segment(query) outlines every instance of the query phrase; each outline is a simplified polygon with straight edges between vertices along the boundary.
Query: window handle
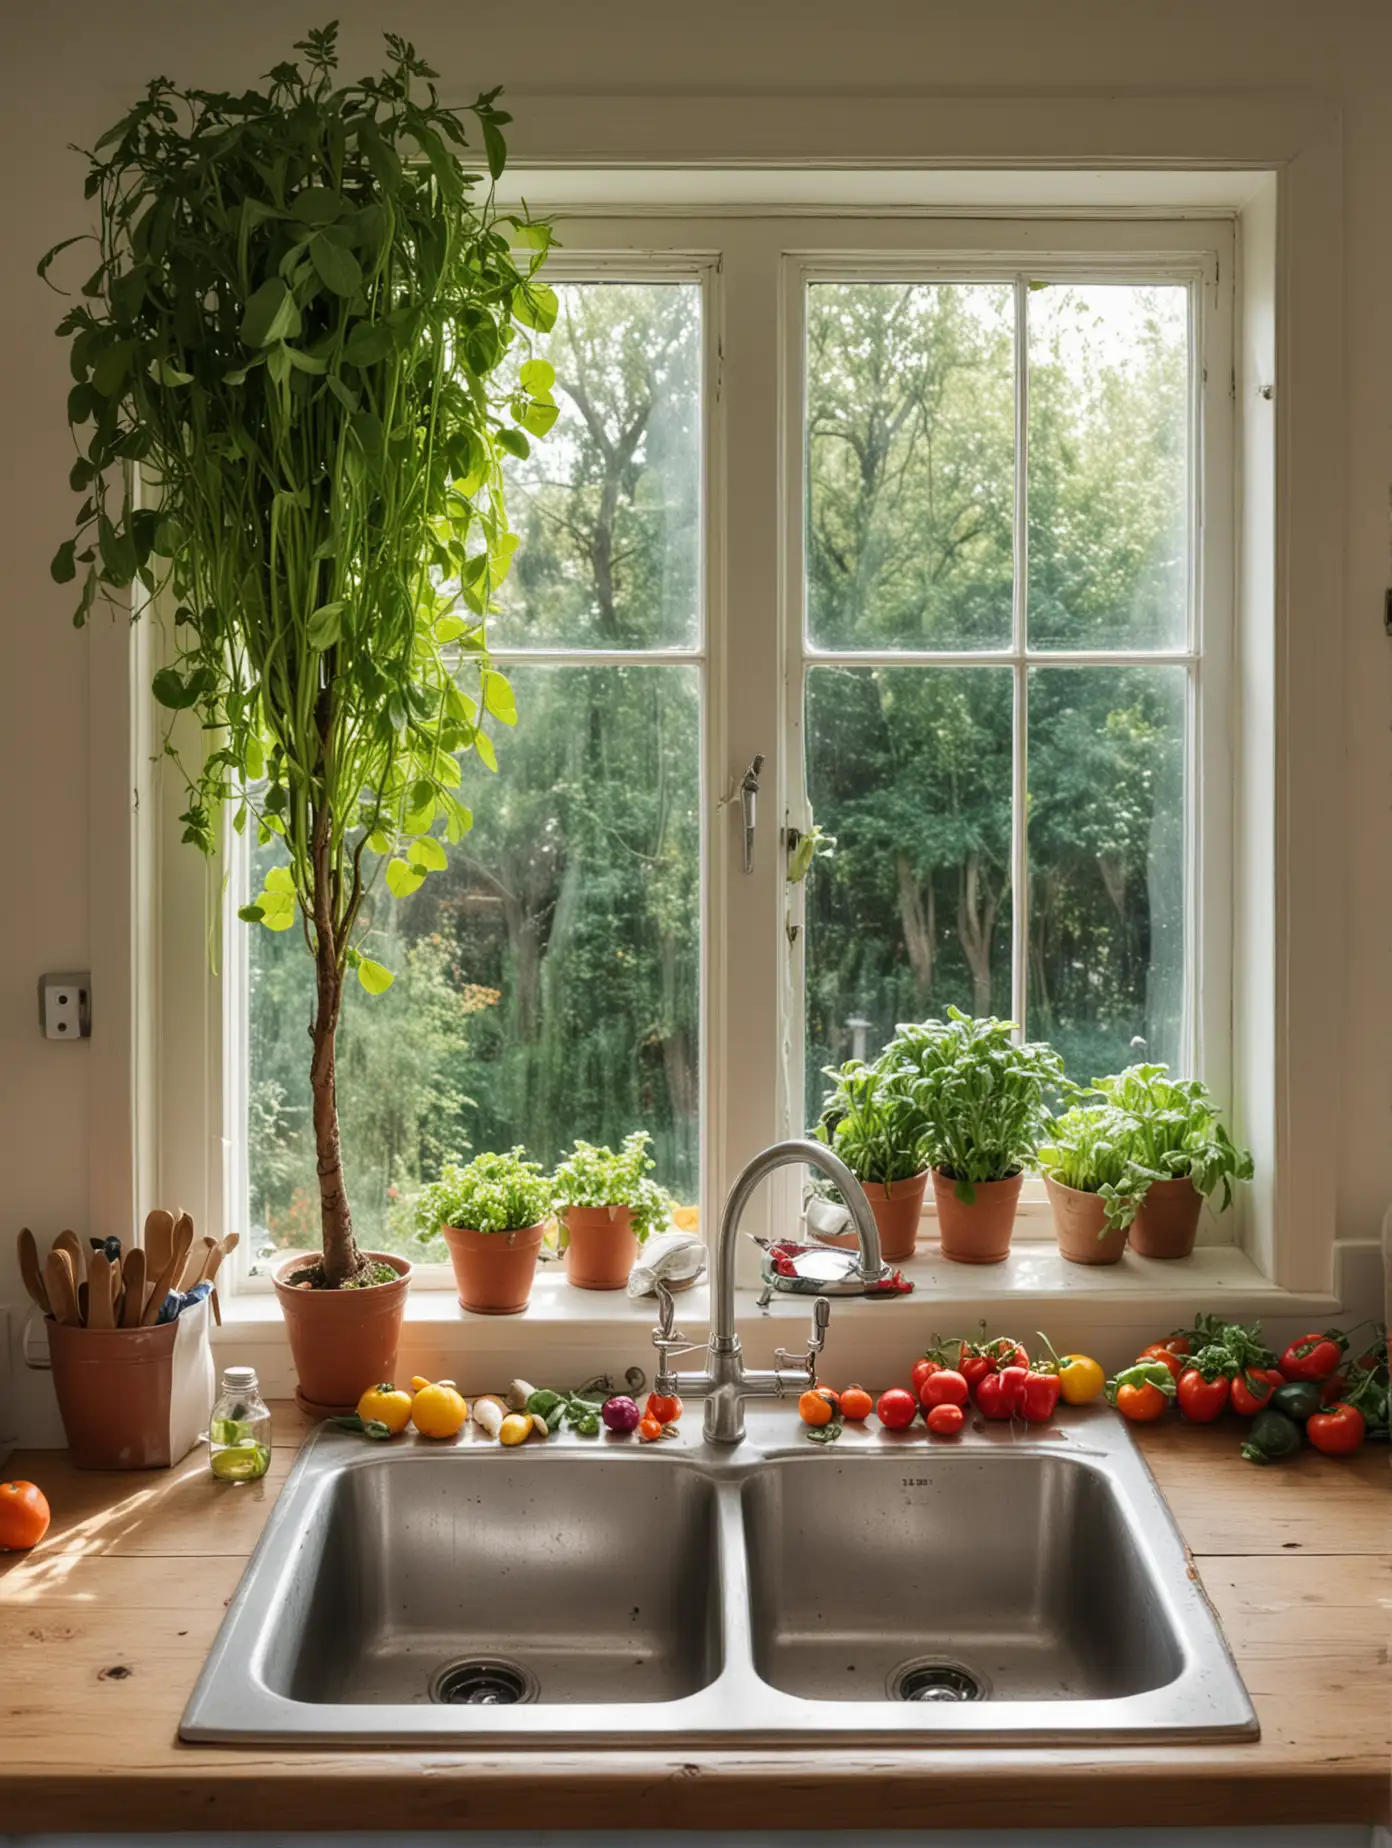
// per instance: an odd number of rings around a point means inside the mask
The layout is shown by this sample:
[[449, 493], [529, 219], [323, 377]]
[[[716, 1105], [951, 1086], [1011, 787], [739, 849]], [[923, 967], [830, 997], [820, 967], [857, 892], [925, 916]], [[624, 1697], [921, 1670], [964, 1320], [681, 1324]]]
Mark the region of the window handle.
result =
[[743, 838], [743, 870], [745, 874], [752, 874], [754, 866], [754, 852], [757, 800], [760, 784], [760, 774], [765, 760], [763, 754], [756, 754], [745, 773], [740, 786]]

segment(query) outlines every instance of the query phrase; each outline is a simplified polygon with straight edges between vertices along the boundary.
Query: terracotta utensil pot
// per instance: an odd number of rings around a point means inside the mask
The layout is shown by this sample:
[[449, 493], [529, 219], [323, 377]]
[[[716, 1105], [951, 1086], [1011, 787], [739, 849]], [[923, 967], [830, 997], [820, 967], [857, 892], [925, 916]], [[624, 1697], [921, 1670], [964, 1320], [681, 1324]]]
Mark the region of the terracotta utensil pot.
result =
[[1130, 1247], [1138, 1256], [1160, 1259], [1177, 1259], [1189, 1256], [1194, 1249], [1202, 1206], [1202, 1197], [1187, 1175], [1174, 1179], [1152, 1183], [1130, 1229]]
[[934, 1169], [932, 1179], [938, 1218], [939, 1240], [943, 1256], [957, 1262], [985, 1264], [1003, 1262], [1009, 1254], [1014, 1221], [1023, 1180], [1023, 1173], [997, 1181], [975, 1183], [975, 1204], [967, 1204], [957, 1197], [955, 1180]]
[[351, 1413], [368, 1385], [393, 1378], [407, 1291], [412, 1268], [408, 1260], [391, 1254], [369, 1251], [362, 1253], [369, 1261], [388, 1265], [399, 1274], [394, 1282], [358, 1289], [322, 1290], [293, 1288], [287, 1280], [308, 1264], [302, 1252], [286, 1260], [274, 1274], [276, 1292], [285, 1318], [293, 1360], [303, 1399], [315, 1407]]
[[1065, 1187], [1046, 1175], [1045, 1183], [1053, 1214], [1059, 1251], [1066, 1260], [1082, 1264], [1111, 1264], [1119, 1262], [1127, 1243], [1127, 1232], [1105, 1230], [1105, 1204], [1097, 1194]]
[[631, 1209], [626, 1206], [589, 1208], [572, 1206], [563, 1209], [563, 1221], [569, 1235], [564, 1258], [568, 1282], [578, 1288], [594, 1290], [617, 1290], [625, 1287], [639, 1249], [639, 1242], [633, 1230]]
[[545, 1232], [545, 1221], [511, 1232], [484, 1233], [474, 1229], [442, 1227], [455, 1278], [460, 1306], [474, 1313], [500, 1315], [518, 1314], [527, 1307], [539, 1252]]
[[80, 1469], [115, 1470], [167, 1467], [178, 1460], [170, 1454], [170, 1406], [177, 1321], [155, 1327], [111, 1330], [49, 1324], [49, 1349], [55, 1390], [73, 1465]]

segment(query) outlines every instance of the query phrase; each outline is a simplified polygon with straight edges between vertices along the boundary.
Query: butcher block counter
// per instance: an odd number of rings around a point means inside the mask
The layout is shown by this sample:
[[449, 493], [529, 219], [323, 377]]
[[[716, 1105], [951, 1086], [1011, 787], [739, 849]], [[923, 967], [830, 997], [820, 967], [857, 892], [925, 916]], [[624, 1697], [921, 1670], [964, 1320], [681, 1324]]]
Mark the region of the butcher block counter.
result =
[[1385, 1447], [1339, 1462], [1307, 1453], [1268, 1469], [1241, 1461], [1236, 1423], [1201, 1429], [1173, 1422], [1137, 1434], [1223, 1627], [1261, 1721], [1259, 1743], [1090, 1749], [806, 1748], [731, 1751], [654, 1749], [634, 1735], [603, 1749], [498, 1752], [184, 1746], [178, 1719], [251, 1551], [309, 1427], [293, 1405], [276, 1404], [272, 1468], [260, 1484], [216, 1484], [200, 1449], [173, 1470], [125, 1475], [75, 1472], [63, 1452], [20, 1452], [5, 1474], [39, 1481], [53, 1508], [52, 1529], [33, 1553], [0, 1558], [0, 1831], [380, 1829], [811, 1829], [1244, 1825], [1392, 1821], [1392, 1500]]

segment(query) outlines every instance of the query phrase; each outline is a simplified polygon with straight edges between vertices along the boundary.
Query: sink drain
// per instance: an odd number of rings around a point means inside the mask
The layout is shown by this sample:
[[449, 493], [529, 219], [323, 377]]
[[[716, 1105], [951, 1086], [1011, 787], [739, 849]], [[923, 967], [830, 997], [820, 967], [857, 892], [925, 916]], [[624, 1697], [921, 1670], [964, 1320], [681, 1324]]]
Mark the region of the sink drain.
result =
[[528, 1703], [537, 1699], [538, 1688], [534, 1677], [517, 1664], [500, 1658], [474, 1658], [447, 1664], [436, 1673], [430, 1685], [430, 1697], [435, 1703], [494, 1706]]
[[922, 1658], [901, 1665], [889, 1678], [888, 1691], [891, 1699], [913, 1702], [938, 1702], [959, 1703], [986, 1700], [990, 1694], [989, 1682], [960, 1663], [942, 1658]]

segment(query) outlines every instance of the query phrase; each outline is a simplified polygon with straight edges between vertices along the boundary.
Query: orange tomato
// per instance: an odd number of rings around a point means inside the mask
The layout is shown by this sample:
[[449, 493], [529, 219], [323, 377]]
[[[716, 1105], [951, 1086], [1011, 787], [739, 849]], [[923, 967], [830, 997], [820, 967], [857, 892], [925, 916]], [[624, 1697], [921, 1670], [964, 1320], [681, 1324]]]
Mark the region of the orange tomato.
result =
[[660, 1426], [678, 1422], [682, 1415], [683, 1408], [681, 1399], [675, 1395], [660, 1395], [656, 1393], [650, 1393], [645, 1406], [645, 1414], [655, 1419]]
[[639, 1422], [638, 1433], [641, 1441], [650, 1442], [661, 1439], [663, 1432], [663, 1427], [660, 1421], [650, 1414], [645, 1414]]
[[871, 1394], [859, 1385], [851, 1385], [844, 1389], [840, 1395], [840, 1405], [843, 1417], [852, 1422], [863, 1422], [871, 1413], [874, 1402]]
[[1138, 1385], [1123, 1385], [1118, 1389], [1116, 1397], [1116, 1408], [1122, 1416], [1132, 1422], [1152, 1423], [1163, 1417], [1170, 1403], [1170, 1398], [1154, 1384], [1145, 1383]]
[[42, 1540], [50, 1525], [51, 1511], [46, 1497], [32, 1481], [16, 1480], [0, 1484], [0, 1551], [23, 1551], [32, 1548]]
[[1162, 1343], [1148, 1345], [1137, 1357], [1138, 1362], [1156, 1361], [1167, 1366], [1176, 1382], [1184, 1368], [1184, 1360], [1167, 1345]]
[[800, 1396], [798, 1403], [799, 1415], [808, 1426], [819, 1427], [829, 1424], [834, 1416], [834, 1407], [829, 1397], [820, 1390], [810, 1389]]

